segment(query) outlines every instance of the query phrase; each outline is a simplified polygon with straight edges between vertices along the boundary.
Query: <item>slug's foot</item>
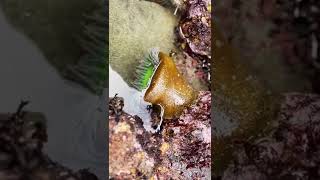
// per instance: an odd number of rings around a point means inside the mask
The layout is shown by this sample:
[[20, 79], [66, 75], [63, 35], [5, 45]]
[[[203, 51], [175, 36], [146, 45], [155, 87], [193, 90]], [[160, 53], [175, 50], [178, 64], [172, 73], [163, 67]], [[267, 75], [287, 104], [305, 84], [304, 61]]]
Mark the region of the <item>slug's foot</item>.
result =
[[155, 132], [156, 134], [160, 134], [162, 129], [161, 129], [160, 125], [159, 128], [158, 126]]
[[156, 132], [157, 133], [161, 133], [162, 128], [162, 124], [163, 120], [161, 117], [161, 120], [157, 127]]
[[159, 125], [158, 123], [158, 127], [156, 129], [156, 133], [160, 133], [162, 128], [161, 127], [163, 123], [164, 117], [163, 119], [164, 113], [164, 109], [161, 105], [160, 107], [161, 111], [160, 116], [160, 120], [161, 118]]

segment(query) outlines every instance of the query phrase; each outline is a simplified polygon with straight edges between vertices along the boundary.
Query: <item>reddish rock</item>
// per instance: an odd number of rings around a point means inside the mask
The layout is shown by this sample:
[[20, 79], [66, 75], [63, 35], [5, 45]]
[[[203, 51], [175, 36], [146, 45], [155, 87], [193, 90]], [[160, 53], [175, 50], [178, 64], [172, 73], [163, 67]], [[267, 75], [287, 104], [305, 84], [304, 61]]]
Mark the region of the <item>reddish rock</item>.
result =
[[140, 177], [158, 179], [207, 179], [211, 177], [211, 93], [208, 91], [199, 92], [198, 100], [190, 107], [184, 110], [183, 114], [178, 119], [172, 120], [166, 120], [160, 134], [152, 134], [145, 131], [142, 124], [142, 120], [136, 116], [134, 117], [123, 112], [120, 116], [118, 124], [115, 120], [116, 116], [112, 109], [109, 112], [109, 171], [112, 178], [119, 179], [136, 179]]

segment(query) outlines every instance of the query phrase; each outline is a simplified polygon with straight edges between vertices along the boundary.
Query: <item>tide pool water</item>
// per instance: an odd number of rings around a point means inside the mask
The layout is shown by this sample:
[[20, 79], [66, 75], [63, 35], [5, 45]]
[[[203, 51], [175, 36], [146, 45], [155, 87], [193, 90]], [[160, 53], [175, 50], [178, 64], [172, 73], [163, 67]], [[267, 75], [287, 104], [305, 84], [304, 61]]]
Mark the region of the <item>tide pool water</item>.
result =
[[76, 170], [82, 168], [88, 168], [102, 179], [106, 179], [107, 163], [107, 133], [106, 129], [107, 123], [107, 99], [106, 94], [109, 90], [105, 88], [105, 93], [101, 96], [94, 95], [82, 87], [78, 85], [62, 79], [56, 70], [48, 62], [40, 50], [35, 46], [33, 42], [15, 29], [9, 24], [0, 10], [0, 25], [1, 29], [0, 38], [0, 113], [15, 112], [21, 100], [29, 100], [30, 103], [25, 110], [43, 113], [46, 118], [47, 122], [48, 143], [46, 143], [44, 150], [54, 160]]
[[136, 115], [140, 117], [143, 121], [143, 125], [146, 130], [151, 132], [155, 132], [155, 131], [151, 126], [151, 121], [150, 123], [151, 117], [149, 111], [147, 110], [147, 106], [151, 104], [143, 100], [144, 94], [144, 92], [141, 92], [129, 86], [124, 80], [117, 72], [113, 70], [111, 66], [109, 64], [109, 96], [112, 97], [117, 94], [117, 96], [124, 98], [124, 105], [123, 110], [127, 113], [131, 115]]

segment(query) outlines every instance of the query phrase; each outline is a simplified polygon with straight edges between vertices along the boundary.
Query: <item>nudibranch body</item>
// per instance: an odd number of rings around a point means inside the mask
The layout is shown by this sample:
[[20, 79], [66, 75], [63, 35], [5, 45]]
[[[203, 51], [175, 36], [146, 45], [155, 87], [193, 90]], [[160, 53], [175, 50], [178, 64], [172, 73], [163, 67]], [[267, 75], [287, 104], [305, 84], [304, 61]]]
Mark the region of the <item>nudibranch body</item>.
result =
[[159, 105], [162, 111], [161, 116], [162, 119], [158, 128], [159, 129], [163, 119], [169, 119], [178, 118], [184, 109], [192, 103], [196, 96], [196, 93], [190, 85], [186, 81], [179, 72], [172, 58], [164, 53], [153, 49], [151, 52], [140, 65], [137, 69], [137, 80], [133, 83], [134, 87], [140, 91], [144, 92], [143, 100], [153, 105]]
[[174, 118], [179, 117], [182, 111], [186, 106], [190, 105], [195, 98], [195, 93], [191, 86], [189, 85], [178, 71], [171, 57], [159, 51], [159, 57], [160, 63], [156, 69], [152, 78], [149, 86], [146, 90], [144, 97], [145, 101], [150, 103], [159, 105], [163, 108], [164, 112], [163, 117], [166, 119], [170, 119]]

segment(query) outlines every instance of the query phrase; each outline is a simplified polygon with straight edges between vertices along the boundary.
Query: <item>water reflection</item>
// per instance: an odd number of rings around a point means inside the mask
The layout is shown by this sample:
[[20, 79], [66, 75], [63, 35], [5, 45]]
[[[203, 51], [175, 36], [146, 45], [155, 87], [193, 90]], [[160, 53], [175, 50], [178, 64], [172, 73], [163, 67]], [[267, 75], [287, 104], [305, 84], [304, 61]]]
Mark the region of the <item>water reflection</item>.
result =
[[[21, 100], [30, 100], [31, 104], [26, 107], [27, 110], [43, 113], [46, 117], [48, 130], [48, 142], [44, 148], [51, 158], [63, 164], [75, 169], [82, 168], [89, 168], [103, 180], [106, 176], [106, 137], [107, 139], [106, 126], [107, 115], [106, 112], [106, 94], [99, 96], [94, 95], [85, 89], [62, 79], [54, 68], [49, 65], [48, 62], [38, 48], [28, 39], [8, 24], [2, 12], [0, 12], [0, 25], [1, 29], [0, 38], [0, 81], [1, 85], [0, 96], [0, 112], [14, 112]], [[106, 88], [105, 92], [109, 92]]]

